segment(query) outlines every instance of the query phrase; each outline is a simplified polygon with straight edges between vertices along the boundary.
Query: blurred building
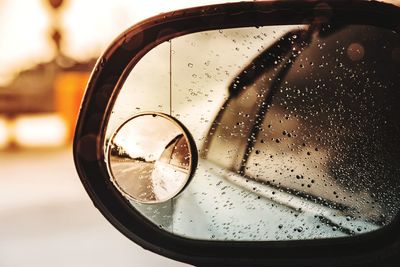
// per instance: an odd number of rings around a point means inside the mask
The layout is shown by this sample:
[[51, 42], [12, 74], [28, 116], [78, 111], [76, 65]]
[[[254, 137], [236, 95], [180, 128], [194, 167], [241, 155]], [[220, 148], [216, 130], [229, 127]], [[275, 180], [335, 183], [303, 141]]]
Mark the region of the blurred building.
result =
[[[60, 111], [60, 106], [56, 103], [62, 98], [67, 98], [72, 96], [66, 95], [72, 93], [69, 88], [65, 88], [62, 86], [71, 87], [71, 84], [76, 87], [76, 94], [82, 94], [86, 81], [96, 61], [96, 58], [86, 62], [77, 62], [72, 59], [61, 57], [52, 61], [40, 64], [30, 69], [25, 70], [18, 74], [16, 78], [9, 84], [0, 88], [0, 113], [5, 116], [11, 118], [15, 117], [21, 114], [47, 113]], [[60, 81], [64, 82], [66, 84], [60, 84]]]

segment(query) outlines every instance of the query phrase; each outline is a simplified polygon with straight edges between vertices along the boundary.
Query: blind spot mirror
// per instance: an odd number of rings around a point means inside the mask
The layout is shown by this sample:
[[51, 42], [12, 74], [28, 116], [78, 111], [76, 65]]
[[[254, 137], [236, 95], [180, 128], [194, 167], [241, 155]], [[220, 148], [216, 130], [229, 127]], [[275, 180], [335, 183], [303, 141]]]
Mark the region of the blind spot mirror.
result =
[[189, 181], [192, 175], [192, 171], [195, 167], [196, 150], [191, 144], [190, 139], [190, 135], [179, 122], [166, 114], [156, 113], [143, 113], [133, 117], [125, 122], [117, 129], [109, 143], [108, 152], [108, 164], [112, 182], [121, 194], [128, 199], [141, 203], [161, 203], [169, 200], [179, 194]]

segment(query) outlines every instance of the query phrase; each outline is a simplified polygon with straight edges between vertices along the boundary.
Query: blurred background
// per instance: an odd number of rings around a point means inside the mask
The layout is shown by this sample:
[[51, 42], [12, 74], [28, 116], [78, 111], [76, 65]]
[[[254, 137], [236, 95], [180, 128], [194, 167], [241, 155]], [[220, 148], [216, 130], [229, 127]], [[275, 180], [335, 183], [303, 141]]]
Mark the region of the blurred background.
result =
[[115, 0], [111, 1], [99, 0], [0, 0], [0, 188], [0, 267], [36, 266], [188, 266], [152, 253], [143, 249], [127, 239], [110, 225], [95, 208], [81, 185], [73, 164], [71, 143], [82, 95], [94, 64], [102, 52], [114, 38], [127, 28], [145, 18], [175, 9], [221, 2], [214, 0], [183, 0], [167, 1], [157, 0], [147, 1]]
[[[223, 2], [219, 0], [176, 0], [172, 1], [154, 0], [145, 1], [117, 0], [110, 1], [102, 0], [0, 0], [0, 188], [0, 267], [37, 266], [188, 266], [146, 251], [130, 241], [111, 226], [94, 207], [81, 185], [73, 164], [71, 143], [80, 103], [89, 75], [99, 55], [116, 36], [130, 26], [143, 19], [163, 12], [181, 8]], [[400, 0], [391, 0], [398, 5]]]

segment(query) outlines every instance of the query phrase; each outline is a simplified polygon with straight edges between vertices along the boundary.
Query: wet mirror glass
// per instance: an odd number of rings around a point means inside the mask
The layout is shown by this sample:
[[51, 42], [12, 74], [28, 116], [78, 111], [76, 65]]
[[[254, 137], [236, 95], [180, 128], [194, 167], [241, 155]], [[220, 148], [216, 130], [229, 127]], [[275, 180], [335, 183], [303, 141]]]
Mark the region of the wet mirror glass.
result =
[[178, 123], [168, 116], [163, 114], [152, 114], [144, 113], [136, 116], [130, 119], [117, 130], [109, 143], [108, 160], [110, 171], [112, 175], [112, 181], [121, 193], [128, 198], [141, 203], [161, 203], [169, 200], [176, 196], [185, 186], [189, 180], [192, 167], [193, 169], [191, 149], [187, 134]]
[[[198, 161], [193, 177], [181, 193], [164, 202], [150, 205], [129, 199], [133, 207], [157, 226], [176, 235], [202, 240], [261, 241], [331, 238], [363, 234], [377, 230], [391, 223], [399, 212], [400, 190], [400, 98], [400, 38], [396, 32], [373, 26], [361, 25], [290, 25], [225, 29], [188, 34], [161, 44], [146, 54], [132, 70], [113, 105], [107, 128], [104, 150], [113, 145], [112, 136], [127, 120], [143, 112], [159, 112], [167, 114], [183, 125], [190, 133], [197, 147]], [[129, 168], [122, 168], [119, 172], [128, 172]], [[140, 190], [138, 183], [131, 190]]]

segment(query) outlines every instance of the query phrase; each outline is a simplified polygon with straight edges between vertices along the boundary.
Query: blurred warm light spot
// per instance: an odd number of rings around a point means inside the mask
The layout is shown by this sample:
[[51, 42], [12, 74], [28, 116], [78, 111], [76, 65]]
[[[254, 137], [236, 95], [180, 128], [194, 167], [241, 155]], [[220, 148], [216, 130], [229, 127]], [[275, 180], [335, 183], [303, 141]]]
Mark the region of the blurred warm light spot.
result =
[[353, 61], [358, 61], [363, 59], [364, 58], [365, 50], [363, 46], [359, 43], [351, 43], [347, 49], [347, 54], [349, 58]]
[[10, 134], [9, 125], [6, 119], [2, 117], [0, 117], [0, 149], [3, 149], [7, 147], [10, 139]]
[[55, 147], [64, 145], [67, 137], [67, 129], [66, 124], [62, 118], [57, 114], [42, 114], [40, 115], [24, 115], [17, 118], [14, 123], [14, 134], [15, 142], [18, 146], [29, 147]]

